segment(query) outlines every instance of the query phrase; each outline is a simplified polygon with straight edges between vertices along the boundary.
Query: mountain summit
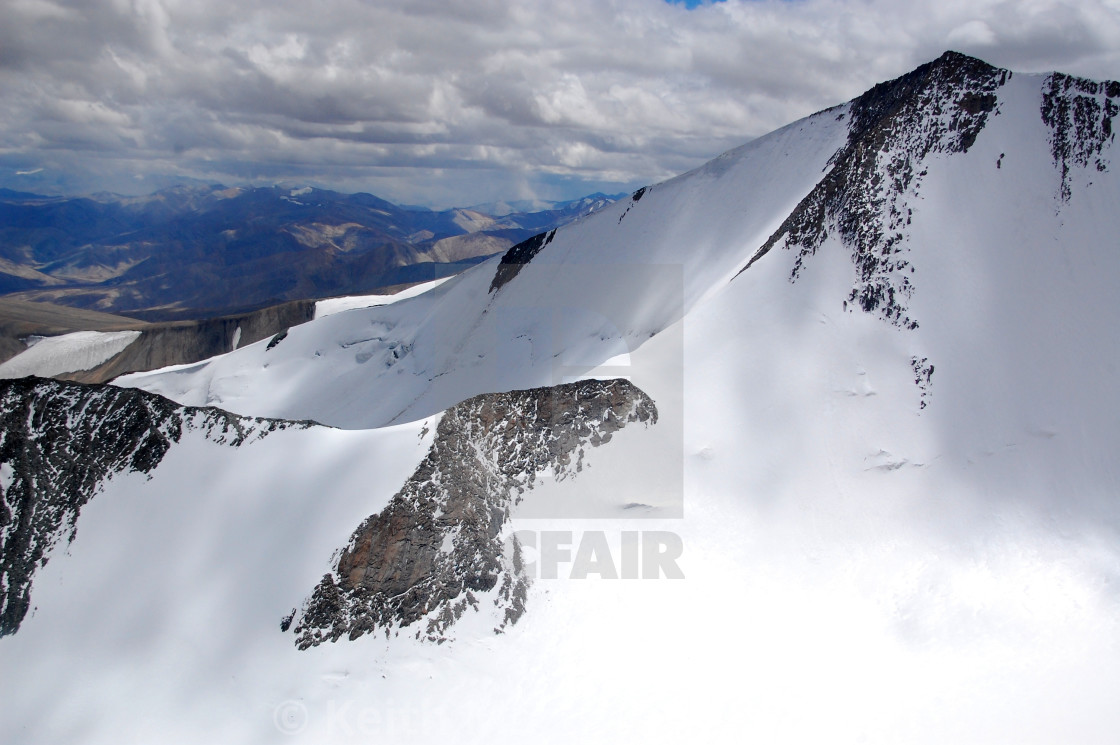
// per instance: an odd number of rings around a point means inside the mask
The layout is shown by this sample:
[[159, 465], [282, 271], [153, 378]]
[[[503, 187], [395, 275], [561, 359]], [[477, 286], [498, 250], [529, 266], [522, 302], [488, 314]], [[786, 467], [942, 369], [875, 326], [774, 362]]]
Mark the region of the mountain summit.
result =
[[[563, 227], [533, 237], [422, 294], [389, 305], [341, 311], [201, 363], [123, 377], [107, 388], [11, 381], [0, 390], [3, 505], [4, 605], [0, 667], [21, 673], [0, 698], [4, 720], [23, 742], [221, 739], [254, 742], [439, 740], [873, 742], [1106, 742], [1120, 725], [1111, 692], [1120, 688], [1120, 509], [1117, 487], [1120, 253], [1120, 181], [1113, 163], [1120, 83], [1011, 72], [953, 52], [846, 103], [805, 118]], [[113, 444], [84, 483], [74, 455]], [[79, 425], [68, 443], [63, 417]], [[98, 432], [99, 419], [124, 433]]]
[[[294, 331], [279, 349], [256, 345], [187, 372], [141, 375], [121, 380], [193, 405], [214, 404], [253, 414], [314, 419], [345, 427], [368, 427], [426, 416], [481, 392], [551, 384], [555, 358], [575, 355], [586, 368], [641, 346], [779, 247], [794, 257], [787, 277], [796, 283], [825, 247], [850, 259], [850, 278], [835, 303], [843, 311], [868, 313], [904, 330], [918, 331], [922, 264], [969, 246], [967, 262], [997, 250], [974, 230], [951, 248], [927, 231], [949, 231], [970, 221], [985, 231], [1029, 231], [1034, 245], [1044, 233], [1065, 241], [1067, 216], [1091, 206], [1074, 202], [1099, 200], [1109, 188], [1116, 86], [1060, 75], [1018, 75], [952, 51], [859, 97], [723, 155], [695, 171], [640, 191], [577, 225], [536, 236], [510, 249], [493, 268], [480, 269], [406, 304]], [[524, 316], [523, 309], [579, 307], [581, 297], [608, 298], [613, 329], [545, 329]], [[650, 267], [680, 267], [679, 276], [659, 278], [674, 288], [650, 286]], [[931, 357], [915, 356], [915, 372], [928, 394]], [[1103, 217], [1093, 213], [1081, 221], [1092, 231]], [[514, 344], [503, 325], [524, 327]], [[334, 411], [340, 389], [349, 392], [340, 411]], [[654, 303], [667, 292], [680, 301]], [[324, 337], [337, 340], [334, 348], [321, 348]], [[302, 379], [299, 388], [280, 383]], [[600, 330], [598, 343], [585, 336]], [[366, 324], [386, 333], [368, 334]], [[551, 345], [551, 358], [538, 352]]]

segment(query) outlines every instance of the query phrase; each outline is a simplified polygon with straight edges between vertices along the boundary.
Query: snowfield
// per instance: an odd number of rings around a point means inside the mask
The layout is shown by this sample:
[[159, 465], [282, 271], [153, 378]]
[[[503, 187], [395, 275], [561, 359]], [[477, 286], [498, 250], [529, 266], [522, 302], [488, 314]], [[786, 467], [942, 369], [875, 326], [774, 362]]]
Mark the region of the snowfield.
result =
[[32, 375], [47, 377], [94, 368], [121, 352], [141, 334], [139, 330], [110, 332], [80, 331], [54, 337], [31, 337], [28, 349], [0, 365], [0, 379], [18, 378]]
[[[828, 220], [816, 251], [776, 245], [741, 272], [833, 167], [859, 109], [852, 103], [809, 117], [559, 230], [507, 284], [493, 290], [497, 258], [392, 305], [323, 313], [270, 348], [266, 340], [196, 365], [127, 376], [119, 381], [191, 405], [215, 405], [246, 415], [313, 419], [329, 426], [283, 431], [233, 450], [185, 437], [150, 476], [118, 475], [83, 509], [74, 542], [57, 548], [35, 578], [32, 611], [16, 634], [0, 639], [0, 717], [12, 742], [449, 742], [1111, 743], [1120, 727], [1120, 476], [1115, 455], [1120, 450], [1119, 329], [1120, 189], [1111, 142], [1062, 171], [1051, 127], [1039, 114], [1051, 77], [1013, 74], [982, 102], [987, 120], [965, 151], [916, 153], [886, 142], [878, 184], [889, 190], [905, 160], [914, 180], [878, 205], [902, 227], [878, 272], [910, 293], [896, 297], [917, 327], [908, 328], [850, 299], [866, 281], [842, 230]], [[626, 377], [658, 405], [656, 425], [626, 428], [587, 453], [582, 472], [558, 482], [542, 473], [503, 529], [534, 539], [525, 616], [496, 635], [490, 594], [462, 616], [443, 645], [416, 640], [420, 624], [298, 650], [280, 621], [304, 601], [362, 520], [382, 509], [424, 458], [443, 410], [473, 395], [607, 376]], [[678, 537], [682, 579], [607, 579], [638, 535]], [[609, 546], [610, 556], [586, 579], [570, 578], [581, 543]]]

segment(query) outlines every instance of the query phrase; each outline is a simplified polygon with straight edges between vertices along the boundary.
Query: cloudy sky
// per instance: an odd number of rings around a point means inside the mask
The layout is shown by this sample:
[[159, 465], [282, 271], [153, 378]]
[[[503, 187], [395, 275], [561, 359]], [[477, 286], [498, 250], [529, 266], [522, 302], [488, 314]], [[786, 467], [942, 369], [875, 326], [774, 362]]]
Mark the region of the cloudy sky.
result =
[[1059, 70], [1099, 78], [1120, 79], [1120, 0], [732, 0], [681, 4], [652, 0], [0, 0], [0, 186], [40, 191], [145, 193], [170, 183], [196, 179], [227, 183], [307, 183], [347, 191], [368, 191], [398, 202], [443, 206], [532, 198], [571, 198], [599, 190], [616, 193], [667, 178], [790, 121], [853, 97], [879, 81], [897, 76], [951, 48], [1021, 72]]

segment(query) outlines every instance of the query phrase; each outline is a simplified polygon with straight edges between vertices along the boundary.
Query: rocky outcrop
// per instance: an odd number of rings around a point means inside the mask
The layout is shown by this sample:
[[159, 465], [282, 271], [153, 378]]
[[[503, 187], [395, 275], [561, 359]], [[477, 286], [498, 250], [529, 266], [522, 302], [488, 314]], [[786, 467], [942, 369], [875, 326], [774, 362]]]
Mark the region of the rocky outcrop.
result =
[[1100, 172], [1106, 171], [1110, 162], [1103, 151], [1115, 141], [1113, 121], [1120, 110], [1120, 82], [1114, 81], [1097, 82], [1054, 72], [1048, 77], [1044, 87], [1041, 114], [1043, 120], [1051, 130], [1050, 143], [1052, 156], [1061, 178], [1059, 194], [1062, 201], [1068, 202], [1072, 197], [1071, 170], [1076, 167], [1093, 169]]
[[920, 401], [919, 408], [924, 409], [927, 407], [932, 385], [932, 376], [935, 368], [933, 364], [929, 362], [927, 357], [918, 358], [916, 356], [911, 358], [910, 364], [915, 376], [914, 381], [920, 392]]
[[998, 114], [996, 91], [1011, 77], [1011, 73], [958, 53], [950, 52], [898, 79], [880, 84], [853, 101], [847, 111], [832, 110], [838, 118], [849, 117], [849, 135], [846, 144], [829, 160], [830, 170], [746, 264], [744, 271], [777, 244], [798, 252], [790, 281], [796, 281], [805, 263], [831, 234], [837, 234], [851, 251], [851, 260], [857, 271], [857, 280], [844, 305], [853, 304], [898, 326], [913, 330], [919, 322], [909, 315], [908, 301], [912, 294], [906, 230], [912, 212], [907, 202], [918, 195], [927, 167], [925, 161], [931, 154], [967, 152], [991, 115]]
[[554, 238], [556, 230], [553, 230], [538, 234], [510, 248], [503, 256], [500, 261], [488, 292], [495, 292], [515, 277], [524, 265], [529, 263], [536, 254]]
[[655, 424], [658, 411], [650, 398], [626, 380], [599, 381], [591, 380], [552, 387], [477, 396], [448, 409], [441, 417], [429, 453], [383, 511], [368, 518], [354, 533], [332, 572], [325, 575], [301, 609], [282, 621], [283, 631], [293, 626], [298, 648], [303, 649], [346, 636], [351, 639], [382, 629], [388, 633], [424, 620], [415, 635], [436, 642], [447, 638], [448, 629], [469, 609], [478, 610], [484, 593], [493, 594], [487, 602], [497, 612], [495, 632], [517, 621], [524, 610], [527, 584], [516, 539], [502, 532], [511, 508], [547, 469], [561, 480], [581, 471], [585, 449], [609, 442], [614, 432], [632, 423]]
[[625, 209], [620, 215], [618, 219], [618, 223], [621, 224], [623, 220], [629, 213], [636, 203], [640, 201], [643, 196], [648, 192], [651, 187], [647, 187], [638, 188], [631, 196], [630, 202]]
[[187, 408], [145, 391], [31, 378], [0, 381], [0, 636], [16, 632], [31, 606], [31, 588], [34, 571], [46, 564], [53, 545], [74, 540], [80, 510], [114, 474], [133, 472], [150, 473], [185, 432], [194, 430], [215, 443], [235, 447], [261, 438], [278, 429], [309, 426], [308, 422], [296, 423], [236, 416], [214, 408]]

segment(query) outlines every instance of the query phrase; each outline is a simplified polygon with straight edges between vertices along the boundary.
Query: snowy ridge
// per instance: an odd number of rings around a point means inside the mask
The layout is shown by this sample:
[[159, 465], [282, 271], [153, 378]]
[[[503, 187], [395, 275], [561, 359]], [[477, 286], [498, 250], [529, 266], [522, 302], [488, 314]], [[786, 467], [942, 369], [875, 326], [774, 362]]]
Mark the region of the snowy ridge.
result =
[[528, 240], [501, 258], [495, 257], [422, 294], [389, 305], [322, 317], [295, 328], [270, 349], [260, 342], [200, 365], [122, 376], [115, 383], [148, 389], [186, 405], [214, 405], [239, 413], [282, 418], [307, 418], [343, 428], [363, 428], [422, 419], [481, 393], [548, 386], [577, 378], [583, 372], [634, 349], [682, 319], [697, 303], [719, 291], [776, 228], [775, 215], [788, 215], [816, 184], [828, 161], [847, 139], [847, 124], [821, 113], [737, 149], [688, 174], [642, 190], [565, 227]]
[[806, 259], [816, 252], [831, 232], [836, 232], [852, 252], [852, 262], [858, 273], [858, 281], [846, 300], [903, 328], [914, 329], [919, 323], [909, 316], [908, 302], [913, 292], [910, 264], [904, 257], [908, 250], [906, 226], [911, 222], [913, 200], [918, 196], [931, 154], [967, 153], [989, 116], [999, 114], [996, 92], [1012, 74], [955, 52], [950, 52], [896, 80], [876, 86], [837, 114], [837, 119], [850, 118], [848, 143], [832, 157], [827, 175], [748, 262], [743, 272], [777, 244], [799, 250], [790, 279], [797, 280]]
[[333, 573], [325, 575], [303, 607], [283, 621], [283, 631], [293, 624], [299, 649], [304, 649], [347, 636], [352, 640], [381, 628], [387, 635], [426, 617], [428, 624], [415, 632], [416, 637], [442, 642], [468, 607], [478, 613], [481, 601], [494, 617], [495, 633], [516, 622], [525, 610], [527, 581], [517, 538], [506, 528], [511, 509], [546, 469], [559, 482], [582, 471], [585, 450], [610, 442], [613, 433], [631, 423], [655, 424], [657, 409], [645, 393], [624, 380], [586, 381], [554, 387], [477, 396], [453, 407], [440, 417], [428, 455], [382, 513], [369, 517], [353, 534]]
[[[796, 283], [832, 236], [847, 250], [854, 275], [837, 305], [849, 310], [860, 309], [911, 332], [923, 321], [913, 308], [916, 289], [924, 280], [914, 259], [913, 221], [923, 219], [929, 176], [968, 156], [1009, 104], [1015, 106], [1014, 134], [990, 160], [993, 167], [1043, 146], [1052, 153], [1060, 199], [1068, 201], [1069, 180], [1107, 172], [1116, 87], [1060, 76], [1020, 76], [957, 53], [949, 53], [842, 106], [815, 115], [723, 155], [691, 173], [642, 189], [572, 225], [538, 235], [428, 292], [385, 307], [352, 312], [341, 322], [324, 318], [293, 333], [265, 359], [257, 346], [190, 369], [125, 376], [119, 383], [143, 387], [189, 405], [217, 405], [243, 413], [284, 418], [310, 418], [343, 427], [366, 427], [423, 418], [479, 393], [554, 384], [556, 361], [577, 359], [586, 369], [641, 346], [780, 246], [796, 254], [788, 277]], [[555, 325], [556, 314], [579, 316], [577, 299], [591, 297], [595, 306], [579, 320]], [[1020, 118], [1029, 104], [1047, 127], [1027, 133]], [[381, 342], [353, 355], [361, 373], [341, 353], [374, 338]], [[335, 390], [345, 390], [364, 405], [338, 408]], [[1012, 189], [1028, 188], [1049, 175], [1034, 171]], [[390, 335], [365, 333], [364, 326], [393, 330]], [[371, 369], [368, 359], [386, 361]]]
[[81, 509], [114, 474], [130, 472], [150, 473], [186, 432], [197, 431], [210, 442], [235, 447], [255, 441], [278, 429], [311, 426], [307, 424], [238, 417], [216, 409], [184, 409], [165, 399], [142, 391], [26, 378], [0, 384], [0, 462], [6, 466], [0, 498], [0, 636], [16, 632], [29, 608], [32, 578], [37, 568], [46, 564], [51, 547], [63, 539], [73, 541]]
[[315, 302], [314, 311], [314, 317], [319, 318], [354, 309], [390, 304], [422, 293], [445, 282], [448, 278], [442, 278], [413, 286], [391, 295], [364, 295], [329, 298]]
[[[797, 281], [805, 263], [834, 231], [848, 248], [859, 279], [845, 301], [907, 329], [917, 328], [919, 322], [909, 315], [909, 301], [913, 296], [912, 265], [905, 257], [909, 250], [909, 225], [920, 200], [922, 182], [939, 155], [967, 152], [991, 117], [1000, 115], [998, 91], [1014, 74], [952, 51], [894, 81], [878, 85], [837, 112], [837, 119], [850, 118], [848, 143], [832, 157], [827, 175], [746, 264], [744, 271], [776, 245], [798, 250], [790, 281]], [[1060, 174], [1060, 198], [1068, 202], [1072, 195], [1070, 183], [1073, 169], [1106, 172], [1110, 161], [1104, 151], [1116, 140], [1112, 122], [1119, 110], [1120, 82], [1095, 82], [1053, 72], [1042, 85], [1041, 117], [1051, 130], [1050, 149]], [[997, 169], [1006, 154], [1000, 153]]]

